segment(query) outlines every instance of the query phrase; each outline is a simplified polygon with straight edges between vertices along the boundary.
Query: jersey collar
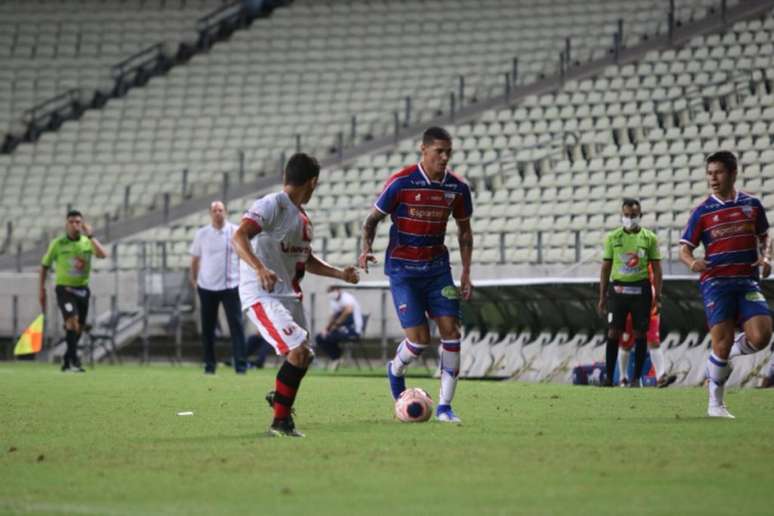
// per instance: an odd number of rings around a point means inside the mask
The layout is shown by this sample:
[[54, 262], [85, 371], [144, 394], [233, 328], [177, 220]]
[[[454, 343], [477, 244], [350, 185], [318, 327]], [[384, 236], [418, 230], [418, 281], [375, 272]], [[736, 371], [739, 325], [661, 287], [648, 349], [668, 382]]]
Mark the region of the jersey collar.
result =
[[722, 205], [724, 205], [728, 203], [737, 203], [739, 198], [739, 191], [735, 191], [734, 199], [733, 200], [725, 201], [722, 200], [713, 194], [711, 196], [714, 200]]
[[448, 168], [444, 171], [444, 175], [440, 181], [432, 181], [426, 173], [423, 168], [420, 161], [417, 165], [419, 171], [429, 186], [433, 184], [431, 183], [443, 184], [446, 182], [449, 172]]

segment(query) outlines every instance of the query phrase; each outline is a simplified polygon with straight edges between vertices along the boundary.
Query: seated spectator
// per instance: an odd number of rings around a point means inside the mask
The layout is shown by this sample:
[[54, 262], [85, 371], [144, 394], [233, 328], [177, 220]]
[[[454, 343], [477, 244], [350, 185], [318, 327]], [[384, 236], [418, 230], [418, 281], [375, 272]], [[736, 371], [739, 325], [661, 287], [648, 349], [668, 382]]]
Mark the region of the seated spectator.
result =
[[362, 312], [359, 304], [352, 294], [342, 291], [338, 285], [328, 287], [328, 293], [330, 301], [331, 316], [325, 330], [316, 336], [317, 347], [326, 353], [331, 359], [330, 368], [335, 370], [338, 366], [342, 353], [339, 343], [345, 340], [359, 337], [362, 331], [363, 321]]

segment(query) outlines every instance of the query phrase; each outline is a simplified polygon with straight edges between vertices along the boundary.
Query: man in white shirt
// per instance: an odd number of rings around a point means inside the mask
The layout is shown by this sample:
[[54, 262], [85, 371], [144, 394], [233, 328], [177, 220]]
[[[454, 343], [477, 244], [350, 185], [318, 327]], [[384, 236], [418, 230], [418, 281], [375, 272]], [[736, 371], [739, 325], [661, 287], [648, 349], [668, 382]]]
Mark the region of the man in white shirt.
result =
[[201, 227], [197, 232], [190, 249], [191, 258], [190, 281], [199, 294], [202, 331], [201, 336], [204, 354], [205, 374], [215, 374], [216, 362], [214, 347], [215, 330], [219, 307], [222, 302], [227, 318], [233, 349], [233, 362], [236, 373], [242, 374], [246, 373], [245, 342], [239, 294], [239, 258], [232, 246], [231, 240], [238, 226], [226, 220], [226, 210], [223, 202], [215, 201], [210, 206], [211, 224]]
[[311, 247], [313, 237], [311, 221], [302, 206], [309, 201], [317, 185], [320, 167], [316, 159], [304, 153], [296, 153], [286, 163], [283, 190], [257, 199], [245, 213], [233, 239], [234, 246], [240, 257], [240, 295], [243, 308], [264, 339], [272, 345], [277, 353], [286, 357], [276, 376], [275, 390], [266, 397], [274, 412], [274, 418], [269, 429], [269, 435], [280, 436], [304, 437], [296, 430], [291, 411], [299, 387], [313, 356], [308, 343], [307, 323], [303, 309], [300, 283], [306, 271], [351, 283], [359, 282], [358, 270], [353, 266], [340, 269], [329, 265], [314, 254]]
[[328, 288], [331, 314], [329, 321], [324, 331], [316, 336], [317, 346], [326, 352], [331, 359], [334, 367], [338, 365], [341, 354], [339, 343], [345, 340], [359, 337], [362, 333], [363, 327], [363, 320], [361, 308], [357, 300], [352, 294], [342, 291], [340, 286], [334, 284]]

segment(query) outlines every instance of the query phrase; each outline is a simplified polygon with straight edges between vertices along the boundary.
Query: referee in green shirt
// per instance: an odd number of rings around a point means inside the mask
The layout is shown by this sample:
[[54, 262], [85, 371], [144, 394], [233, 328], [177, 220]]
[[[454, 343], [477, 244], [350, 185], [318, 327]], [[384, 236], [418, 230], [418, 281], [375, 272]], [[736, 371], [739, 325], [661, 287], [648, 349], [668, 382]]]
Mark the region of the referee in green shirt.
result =
[[[622, 205], [622, 227], [608, 233], [606, 237], [601, 271], [598, 308], [601, 315], [607, 314], [608, 330], [606, 348], [606, 385], [612, 386], [618, 352], [619, 340], [625, 328], [627, 316], [631, 314], [633, 331], [635, 342], [635, 368], [631, 383], [633, 387], [639, 386], [647, 351], [646, 338], [652, 305], [660, 306], [662, 282], [661, 258], [656, 235], [651, 231], [640, 227], [641, 207], [638, 199], [624, 198]], [[652, 268], [653, 276], [653, 286], [650, 282], [648, 270], [649, 263]]]
[[98, 258], [105, 258], [107, 253], [101, 243], [93, 237], [91, 228], [83, 219], [82, 214], [76, 210], [70, 210], [66, 216], [65, 233], [51, 242], [46, 253], [42, 259], [39, 280], [39, 299], [42, 310], [46, 311], [46, 281], [49, 268], [54, 264], [55, 274], [55, 291], [58, 305], [62, 313], [65, 323], [67, 350], [63, 359], [62, 372], [84, 372], [77, 354], [77, 347], [88, 312], [90, 292], [88, 288], [92, 254]]

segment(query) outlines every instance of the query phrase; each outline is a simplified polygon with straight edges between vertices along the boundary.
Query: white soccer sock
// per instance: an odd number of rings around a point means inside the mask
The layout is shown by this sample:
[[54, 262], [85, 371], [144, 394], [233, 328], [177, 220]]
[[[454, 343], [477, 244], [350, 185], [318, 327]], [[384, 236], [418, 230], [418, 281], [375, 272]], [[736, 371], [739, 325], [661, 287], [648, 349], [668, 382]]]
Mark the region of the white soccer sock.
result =
[[660, 347], [649, 349], [651, 361], [655, 370], [656, 374], [656, 378], [659, 379], [665, 374], [665, 361], [663, 353]]
[[709, 402], [710, 406], [718, 406], [723, 405], [724, 397], [724, 385], [731, 373], [731, 369], [726, 361], [716, 356], [713, 351], [709, 356], [707, 364], [707, 368], [709, 379]]
[[774, 376], [774, 354], [772, 354], [770, 358], [769, 364], [768, 367], [768, 375], [770, 376]]
[[460, 340], [441, 340], [442, 347], [440, 360], [441, 374], [441, 382], [439, 398], [439, 405], [450, 405], [454, 396], [459, 373], [460, 361]]
[[396, 376], [404, 376], [409, 365], [420, 356], [427, 346], [410, 342], [408, 339], [404, 339], [399, 346], [391, 365], [392, 374]]
[[729, 356], [729, 360], [737, 356], [747, 355], [755, 353], [760, 350], [755, 349], [747, 339], [745, 332], [740, 332], [742, 333], [737, 334], [734, 340]]
[[624, 348], [619, 348], [618, 360], [619, 372], [619, 377], [621, 381], [625, 379], [628, 381], [628, 372], [629, 358], [631, 354], [631, 350]]

